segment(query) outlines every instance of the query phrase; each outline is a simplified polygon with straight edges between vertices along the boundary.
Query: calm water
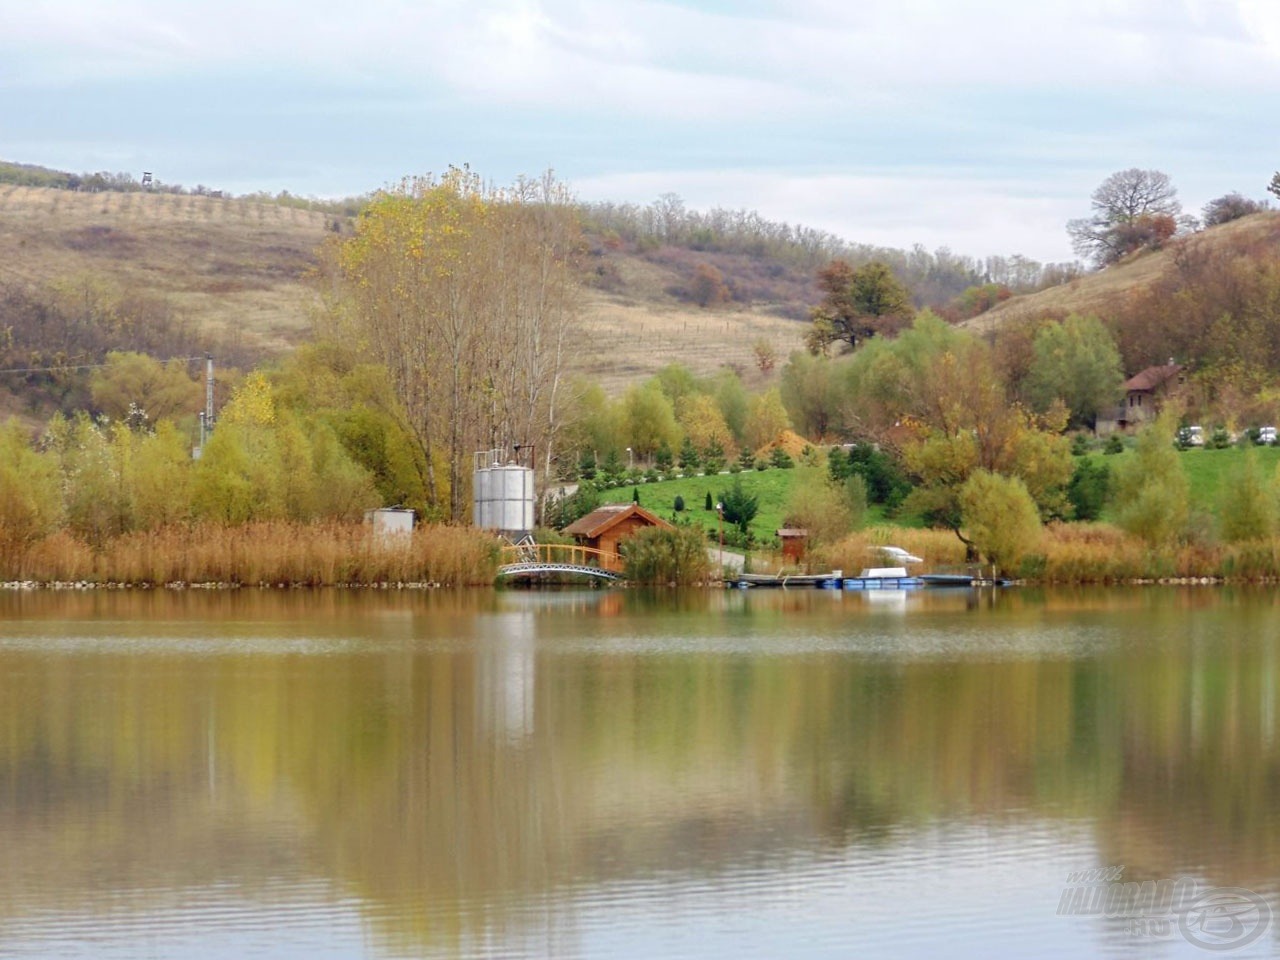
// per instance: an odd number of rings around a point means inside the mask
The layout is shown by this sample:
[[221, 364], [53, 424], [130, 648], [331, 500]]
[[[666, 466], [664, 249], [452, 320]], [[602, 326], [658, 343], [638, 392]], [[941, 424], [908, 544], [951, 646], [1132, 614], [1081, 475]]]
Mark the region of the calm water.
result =
[[[1263, 929], [1262, 912], [1280, 906], [1280, 600], [1272, 592], [1155, 588], [1088, 592], [923, 593], [876, 597], [814, 591], [639, 594], [634, 592], [412, 594], [305, 592], [0, 594], [0, 957], [345, 958], [491, 956], [649, 957], [1272, 956], [1280, 949], [1280, 920]], [[1072, 871], [1123, 867], [1122, 881], [1194, 880], [1198, 896], [1243, 887], [1250, 916], [1201, 910], [1183, 935], [1176, 919], [1058, 915]], [[1262, 935], [1225, 955], [1195, 943], [1237, 943], [1252, 929]]]

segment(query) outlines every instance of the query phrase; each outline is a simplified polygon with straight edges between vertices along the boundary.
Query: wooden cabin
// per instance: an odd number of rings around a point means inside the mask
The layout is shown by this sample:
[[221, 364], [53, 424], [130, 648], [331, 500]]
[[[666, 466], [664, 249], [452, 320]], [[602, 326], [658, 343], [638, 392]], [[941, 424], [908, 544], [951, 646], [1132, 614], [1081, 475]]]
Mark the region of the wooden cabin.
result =
[[618, 572], [622, 571], [623, 565], [619, 552], [620, 544], [639, 530], [649, 527], [674, 529], [671, 524], [634, 503], [602, 506], [564, 528], [563, 532], [574, 537], [580, 544], [601, 551], [600, 567]]

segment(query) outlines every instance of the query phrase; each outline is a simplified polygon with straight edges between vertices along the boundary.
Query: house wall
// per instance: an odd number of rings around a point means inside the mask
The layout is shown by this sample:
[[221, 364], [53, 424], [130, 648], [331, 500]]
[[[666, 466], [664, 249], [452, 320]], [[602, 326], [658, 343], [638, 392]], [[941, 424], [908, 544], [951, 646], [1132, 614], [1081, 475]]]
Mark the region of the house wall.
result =
[[[653, 525], [642, 518], [633, 516], [619, 522], [604, 532], [597, 538], [592, 538], [587, 541], [587, 545], [608, 553], [618, 554], [621, 543], [634, 534], [636, 531]], [[624, 567], [621, 560], [612, 561], [602, 557], [600, 561], [602, 567], [620, 573]]]

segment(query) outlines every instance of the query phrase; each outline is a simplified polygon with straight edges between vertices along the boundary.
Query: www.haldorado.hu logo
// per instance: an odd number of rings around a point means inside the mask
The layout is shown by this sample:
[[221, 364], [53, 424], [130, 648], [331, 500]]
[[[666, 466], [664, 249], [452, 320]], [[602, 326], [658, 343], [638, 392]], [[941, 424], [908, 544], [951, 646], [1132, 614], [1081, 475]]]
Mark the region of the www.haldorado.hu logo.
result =
[[1056, 913], [1061, 916], [1092, 916], [1125, 921], [1129, 932], [1134, 936], [1171, 937], [1175, 930], [1192, 945], [1211, 951], [1232, 951], [1256, 942], [1268, 931], [1272, 917], [1271, 905], [1260, 895], [1244, 888], [1202, 886], [1194, 877], [1123, 882], [1124, 866], [1079, 871], [1069, 874]]

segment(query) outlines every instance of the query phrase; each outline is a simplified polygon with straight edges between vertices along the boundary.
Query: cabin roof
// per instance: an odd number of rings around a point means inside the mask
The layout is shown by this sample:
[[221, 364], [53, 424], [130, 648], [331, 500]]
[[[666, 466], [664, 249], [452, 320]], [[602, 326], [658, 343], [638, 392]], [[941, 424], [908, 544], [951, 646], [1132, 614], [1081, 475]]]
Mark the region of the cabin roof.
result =
[[592, 539], [598, 537], [615, 525], [631, 517], [639, 517], [649, 525], [670, 528], [670, 524], [633, 502], [628, 504], [613, 504], [600, 507], [564, 528], [563, 533]]
[[1174, 363], [1149, 367], [1141, 371], [1123, 384], [1123, 388], [1126, 392], [1137, 391], [1151, 391], [1182, 372], [1183, 367]]

